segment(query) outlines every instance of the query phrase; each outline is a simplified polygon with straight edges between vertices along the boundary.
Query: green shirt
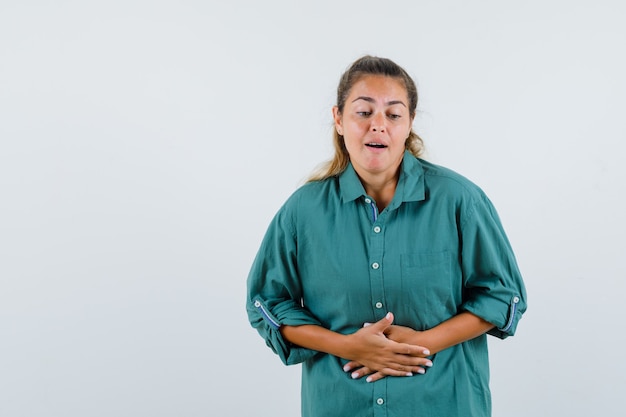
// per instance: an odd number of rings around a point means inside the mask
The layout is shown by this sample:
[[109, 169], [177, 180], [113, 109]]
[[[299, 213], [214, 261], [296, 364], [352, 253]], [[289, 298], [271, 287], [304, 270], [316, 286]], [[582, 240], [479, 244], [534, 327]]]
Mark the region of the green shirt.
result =
[[292, 345], [282, 338], [279, 327], [285, 325], [318, 324], [345, 335], [355, 332], [366, 322], [379, 321], [389, 310], [395, 314], [394, 323], [420, 330], [431, 328], [463, 311], [468, 311], [497, 326], [490, 333], [501, 338], [512, 335], [526, 306], [524, 285], [509, 243], [495, 210], [483, 191], [459, 174], [419, 159], [406, 152], [394, 198], [380, 214], [372, 198], [368, 196], [351, 164], [340, 176], [304, 185], [289, 198], [272, 221], [248, 277], [247, 311], [251, 323], [285, 364], [303, 363], [302, 384], [302, 417], [360, 416], [393, 417], [423, 416], [438, 417], [483, 417], [491, 414], [487, 341], [484, 335], [442, 351], [432, 357], [433, 367], [411, 377], [388, 377], [370, 384], [364, 379], [353, 380], [342, 368], [347, 360]]

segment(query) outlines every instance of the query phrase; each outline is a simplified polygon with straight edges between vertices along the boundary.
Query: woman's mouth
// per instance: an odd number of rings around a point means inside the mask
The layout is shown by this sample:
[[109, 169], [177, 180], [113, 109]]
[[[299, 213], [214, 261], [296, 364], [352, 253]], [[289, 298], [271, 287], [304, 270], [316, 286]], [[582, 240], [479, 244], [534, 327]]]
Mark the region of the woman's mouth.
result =
[[386, 148], [387, 148], [387, 146], [383, 144], [374, 142], [370, 143], [368, 143], [364, 146], [366, 146], [379, 149]]

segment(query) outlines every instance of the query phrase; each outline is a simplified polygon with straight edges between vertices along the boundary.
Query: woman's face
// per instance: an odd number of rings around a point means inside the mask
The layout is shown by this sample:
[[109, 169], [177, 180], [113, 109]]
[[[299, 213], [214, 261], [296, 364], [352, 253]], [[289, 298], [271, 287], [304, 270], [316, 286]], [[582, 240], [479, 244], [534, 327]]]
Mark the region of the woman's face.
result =
[[395, 176], [402, 160], [405, 147], [405, 142], [411, 130], [412, 120], [410, 115], [408, 95], [402, 81], [395, 78], [378, 75], [367, 75], [359, 79], [353, 86], [346, 100], [342, 114], [335, 105], [333, 111], [335, 126], [339, 134], [344, 137], [345, 145], [354, 169], [361, 178], [366, 181], [378, 178], [383, 179], [388, 179]]

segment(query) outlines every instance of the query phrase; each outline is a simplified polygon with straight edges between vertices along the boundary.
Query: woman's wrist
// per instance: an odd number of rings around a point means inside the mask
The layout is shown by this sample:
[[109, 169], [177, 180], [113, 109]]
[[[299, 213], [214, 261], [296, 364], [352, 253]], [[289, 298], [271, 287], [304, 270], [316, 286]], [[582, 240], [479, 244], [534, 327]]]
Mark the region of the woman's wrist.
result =
[[281, 333], [285, 339], [291, 343], [301, 347], [326, 353], [341, 357], [350, 351], [351, 341], [348, 337], [350, 335], [344, 335], [324, 328], [318, 325], [302, 325], [300, 326], [281, 326]]

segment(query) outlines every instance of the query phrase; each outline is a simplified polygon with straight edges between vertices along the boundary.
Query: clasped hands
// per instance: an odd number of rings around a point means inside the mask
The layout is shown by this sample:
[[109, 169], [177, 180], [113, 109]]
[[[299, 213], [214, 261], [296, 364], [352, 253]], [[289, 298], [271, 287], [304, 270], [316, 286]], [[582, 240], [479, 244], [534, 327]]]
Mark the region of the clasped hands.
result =
[[431, 353], [426, 347], [405, 343], [411, 335], [414, 335], [416, 331], [407, 327], [393, 325], [393, 313], [388, 313], [384, 318], [374, 324], [367, 324], [361, 329], [350, 335], [352, 348], [351, 360], [343, 368], [346, 373], [352, 371], [351, 378], [356, 379], [367, 376], [367, 382], [373, 382], [388, 376], [409, 376], [426, 373], [424, 367], [431, 367], [432, 363], [427, 357]]

